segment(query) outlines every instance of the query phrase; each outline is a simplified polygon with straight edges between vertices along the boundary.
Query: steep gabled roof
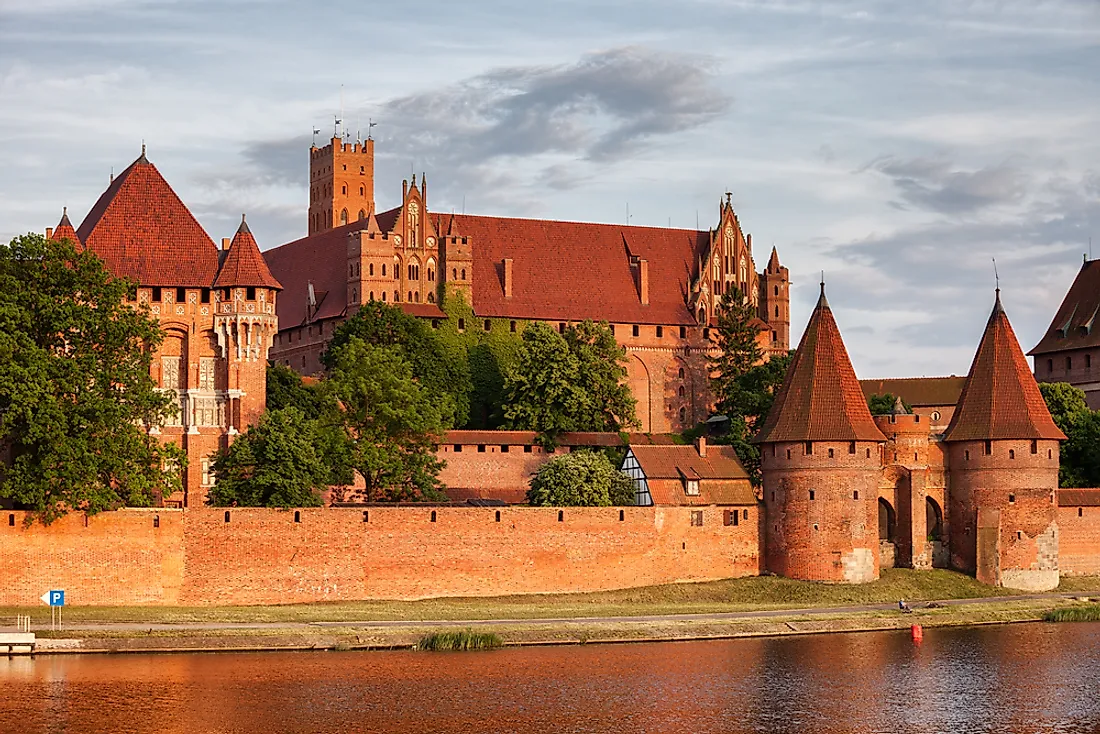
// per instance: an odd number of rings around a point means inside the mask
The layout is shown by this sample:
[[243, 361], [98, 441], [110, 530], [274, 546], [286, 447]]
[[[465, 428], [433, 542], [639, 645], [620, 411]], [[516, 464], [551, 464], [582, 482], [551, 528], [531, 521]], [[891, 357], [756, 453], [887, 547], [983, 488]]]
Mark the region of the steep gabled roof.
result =
[[79, 251], [84, 248], [67, 215], [67, 207], [64, 207], [62, 217], [52, 234], [51, 239], [58, 242], [67, 239], [74, 243]]
[[860, 379], [860, 385], [868, 400], [872, 396], [890, 394], [900, 397], [908, 404], [915, 407], [942, 407], [955, 405], [959, 400], [966, 378], [952, 375], [947, 377], [896, 378], [880, 379]]
[[764, 423], [754, 440], [760, 442], [830, 441], [885, 441], [885, 437], [874, 423], [827, 300], [822, 283], [821, 295], [793, 359], [784, 382]]
[[1047, 330], [1040, 341], [1028, 354], [1037, 355], [1072, 349], [1096, 347], [1100, 344], [1100, 260], [1091, 260], [1083, 264]]
[[[694, 325], [696, 319], [688, 308], [686, 298], [697, 259], [709, 244], [709, 231], [452, 214], [439, 217], [438, 230], [472, 238], [474, 255], [474, 311], [479, 316], [550, 320], [578, 320], [587, 318], [622, 323]], [[631, 256], [647, 260], [649, 305], [642, 304]], [[510, 299], [505, 297], [500, 266], [504, 258], [511, 258], [514, 282]]]
[[236, 286], [251, 286], [276, 289], [282, 289], [281, 285], [271, 273], [242, 214], [242, 221], [231, 243], [214, 284], [216, 288]]
[[956, 409], [944, 436], [945, 441], [1000, 439], [1048, 439], [1063, 440], [1065, 436], [1052, 419], [1001, 303], [998, 288], [994, 307], [977, 350]]
[[748, 479], [748, 475], [742, 465], [734, 449], [730, 446], [712, 445], [707, 447], [707, 455], [703, 458], [695, 445], [639, 445], [631, 444], [630, 448], [642, 469], [647, 479], [678, 479], [684, 477], [695, 479]]
[[213, 242], [155, 167], [147, 160], [143, 151], [142, 155], [115, 179], [93, 207], [77, 231], [80, 241], [103, 260], [112, 273], [148, 286], [211, 287], [218, 273], [218, 251]]

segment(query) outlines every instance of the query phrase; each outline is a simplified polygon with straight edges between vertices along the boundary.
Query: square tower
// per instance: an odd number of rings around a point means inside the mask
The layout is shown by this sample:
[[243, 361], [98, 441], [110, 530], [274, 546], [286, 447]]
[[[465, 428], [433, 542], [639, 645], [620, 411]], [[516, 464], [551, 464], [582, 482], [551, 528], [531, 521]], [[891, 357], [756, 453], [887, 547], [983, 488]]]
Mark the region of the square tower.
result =
[[374, 209], [374, 141], [369, 138], [362, 143], [347, 143], [334, 136], [329, 144], [321, 148], [310, 147], [310, 201], [308, 219], [308, 234], [311, 235], [366, 218]]

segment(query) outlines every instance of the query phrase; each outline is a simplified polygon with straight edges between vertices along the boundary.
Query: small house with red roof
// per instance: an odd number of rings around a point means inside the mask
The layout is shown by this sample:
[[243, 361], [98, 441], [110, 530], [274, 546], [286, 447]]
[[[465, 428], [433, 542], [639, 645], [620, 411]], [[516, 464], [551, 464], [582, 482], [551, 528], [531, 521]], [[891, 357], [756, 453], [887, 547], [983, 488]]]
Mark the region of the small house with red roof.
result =
[[[635, 487], [636, 504], [640, 506], [700, 506], [713, 505], [738, 507], [736, 518], [731, 520], [731, 525], [749, 519], [747, 507], [755, 508], [758, 502], [749, 477], [732, 446], [709, 445], [705, 437], [700, 437], [694, 445], [667, 444], [663, 445], [630, 444], [621, 470], [633, 480]], [[741, 517], [742, 508], [745, 508], [745, 517]]]

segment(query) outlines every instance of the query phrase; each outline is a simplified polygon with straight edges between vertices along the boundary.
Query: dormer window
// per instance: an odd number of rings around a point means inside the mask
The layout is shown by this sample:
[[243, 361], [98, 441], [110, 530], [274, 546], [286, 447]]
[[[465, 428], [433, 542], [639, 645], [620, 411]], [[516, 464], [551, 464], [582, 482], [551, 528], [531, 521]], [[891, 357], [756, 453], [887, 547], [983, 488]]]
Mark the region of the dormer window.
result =
[[684, 486], [686, 495], [695, 496], [699, 495], [699, 481], [696, 479], [685, 479]]

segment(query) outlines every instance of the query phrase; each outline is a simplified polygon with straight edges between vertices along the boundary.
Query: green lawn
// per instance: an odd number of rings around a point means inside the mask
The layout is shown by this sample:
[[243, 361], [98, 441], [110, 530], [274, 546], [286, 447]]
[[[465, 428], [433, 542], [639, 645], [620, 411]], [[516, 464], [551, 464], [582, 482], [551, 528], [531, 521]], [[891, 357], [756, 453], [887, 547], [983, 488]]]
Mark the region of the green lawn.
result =
[[[826, 585], [774, 577], [756, 577], [704, 583], [676, 584], [615, 591], [575, 594], [525, 595], [477, 598], [446, 598], [417, 601], [373, 601], [238, 607], [70, 607], [65, 609], [65, 623], [96, 622], [153, 622], [174, 623], [197, 622], [307, 622], [407, 620], [414, 621], [477, 619], [535, 619], [540, 618], [675, 614], [894, 603], [899, 599], [914, 601], [1002, 596], [1018, 593], [1011, 590], [986, 586], [970, 577], [945, 570], [921, 571], [887, 568], [879, 581], [862, 585]], [[1060, 591], [1100, 593], [1100, 577], [1067, 578]], [[36, 623], [50, 618], [46, 607], [0, 608], [0, 621], [29, 613]]]

